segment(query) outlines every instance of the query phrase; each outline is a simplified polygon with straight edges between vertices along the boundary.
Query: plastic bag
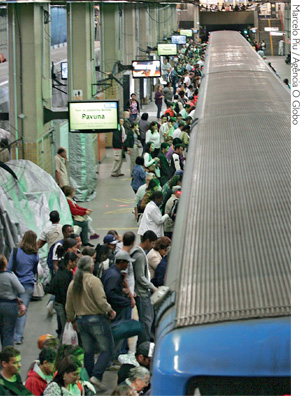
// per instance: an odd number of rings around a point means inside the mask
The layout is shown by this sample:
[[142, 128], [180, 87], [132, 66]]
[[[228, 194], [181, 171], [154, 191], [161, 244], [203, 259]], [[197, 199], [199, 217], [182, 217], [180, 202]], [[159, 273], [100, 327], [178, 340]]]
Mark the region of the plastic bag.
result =
[[67, 322], [64, 329], [62, 344], [73, 345], [78, 345], [78, 339], [77, 332], [74, 330], [71, 322]]

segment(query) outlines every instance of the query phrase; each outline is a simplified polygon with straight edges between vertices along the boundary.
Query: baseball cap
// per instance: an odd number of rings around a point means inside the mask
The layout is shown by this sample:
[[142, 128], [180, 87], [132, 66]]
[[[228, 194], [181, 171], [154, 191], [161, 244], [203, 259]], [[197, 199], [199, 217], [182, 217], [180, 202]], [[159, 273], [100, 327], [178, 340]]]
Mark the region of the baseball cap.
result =
[[122, 250], [118, 252], [115, 257], [116, 260], [122, 260], [130, 262], [134, 262], [136, 260], [130, 257], [129, 253], [123, 250]]
[[113, 245], [118, 243], [117, 239], [113, 236], [113, 235], [109, 234], [105, 236], [103, 240], [104, 243], [111, 244]]
[[136, 354], [139, 355], [141, 354], [146, 357], [153, 357], [155, 345], [155, 343], [147, 341], [142, 343], [137, 347], [136, 352]]
[[172, 191], [173, 194], [177, 192], [177, 191], [181, 191], [181, 186], [177, 185], [175, 186], [173, 186]]

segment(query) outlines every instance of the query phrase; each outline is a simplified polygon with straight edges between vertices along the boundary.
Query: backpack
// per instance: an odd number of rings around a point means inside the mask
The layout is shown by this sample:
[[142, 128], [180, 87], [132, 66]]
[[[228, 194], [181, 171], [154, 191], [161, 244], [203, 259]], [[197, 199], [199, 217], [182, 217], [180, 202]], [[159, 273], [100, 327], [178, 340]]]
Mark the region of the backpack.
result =
[[176, 216], [179, 200], [180, 199], [175, 199], [173, 202], [170, 212], [169, 217], [173, 220], [171, 221], [175, 222]]

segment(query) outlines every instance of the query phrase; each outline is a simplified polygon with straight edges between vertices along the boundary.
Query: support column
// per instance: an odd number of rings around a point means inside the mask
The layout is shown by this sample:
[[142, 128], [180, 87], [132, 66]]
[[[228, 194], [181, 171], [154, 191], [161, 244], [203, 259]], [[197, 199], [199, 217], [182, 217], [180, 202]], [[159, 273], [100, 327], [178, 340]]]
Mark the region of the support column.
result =
[[[23, 137], [23, 148], [14, 150], [13, 157], [18, 159], [22, 158], [30, 160], [42, 167], [46, 170], [51, 173], [52, 169], [51, 162], [51, 145], [44, 146], [43, 136], [52, 129], [50, 123], [43, 125], [43, 105], [49, 105], [51, 97], [50, 68], [50, 43], [45, 38], [45, 34], [49, 29], [44, 19], [44, 13], [45, 7], [38, 4], [8, 4], [9, 46], [9, 69], [10, 115], [10, 119], [12, 140], [18, 139]], [[42, 141], [42, 145], [38, 144]]]
[[[94, 93], [92, 85], [95, 80], [94, 49], [94, 12], [92, 3], [72, 3], [68, 5], [68, 19], [67, 23], [68, 31], [68, 80], [69, 100], [75, 100], [75, 96], [73, 91], [77, 91], [76, 100], [88, 100], [92, 99]], [[80, 201], [86, 200], [92, 193], [95, 189], [97, 183], [96, 166], [96, 155], [97, 145], [93, 143], [95, 134], [74, 133], [69, 135], [69, 150], [70, 178], [71, 185], [76, 189], [76, 198]]]

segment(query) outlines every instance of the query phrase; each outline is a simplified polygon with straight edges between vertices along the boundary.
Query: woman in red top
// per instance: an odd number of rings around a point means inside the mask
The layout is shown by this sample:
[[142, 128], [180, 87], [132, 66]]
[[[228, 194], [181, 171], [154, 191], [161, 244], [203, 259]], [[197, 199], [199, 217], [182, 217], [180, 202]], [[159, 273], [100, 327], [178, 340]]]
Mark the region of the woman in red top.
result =
[[173, 117], [175, 116], [173, 104], [174, 103], [170, 102], [168, 104], [168, 108], [165, 112], [165, 115], [168, 115], [169, 117]]
[[87, 215], [89, 215], [92, 211], [92, 210], [81, 207], [78, 205], [76, 203], [73, 199], [75, 194], [75, 190], [73, 187], [69, 186], [64, 186], [63, 189], [62, 189], [67, 199], [73, 219], [73, 221], [74, 225], [78, 225], [82, 230], [80, 235], [81, 235], [82, 242], [83, 246], [89, 246], [93, 247], [94, 246], [90, 244], [88, 240], [88, 227]]

